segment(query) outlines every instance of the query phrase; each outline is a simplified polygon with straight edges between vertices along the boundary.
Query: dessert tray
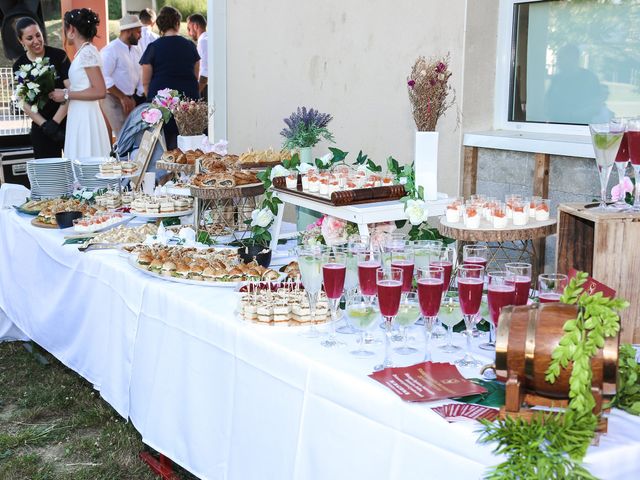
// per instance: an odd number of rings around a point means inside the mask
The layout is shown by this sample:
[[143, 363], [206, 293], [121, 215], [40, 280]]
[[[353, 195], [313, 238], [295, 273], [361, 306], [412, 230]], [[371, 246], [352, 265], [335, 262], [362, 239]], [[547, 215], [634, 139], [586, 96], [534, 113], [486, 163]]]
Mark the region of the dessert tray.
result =
[[130, 222], [134, 217], [128, 214], [116, 213], [108, 213], [104, 214], [98, 214], [88, 217], [81, 218], [74, 221], [74, 231], [79, 234], [88, 234], [104, 232], [113, 228]]
[[261, 266], [254, 262], [247, 264], [240, 263], [236, 250], [213, 248], [198, 249], [193, 247], [167, 246], [151, 246], [134, 247], [129, 258], [130, 264], [144, 273], [157, 278], [174, 282], [194, 285], [236, 288], [244, 281], [257, 280], [269, 281], [276, 280], [279, 276], [278, 272]]

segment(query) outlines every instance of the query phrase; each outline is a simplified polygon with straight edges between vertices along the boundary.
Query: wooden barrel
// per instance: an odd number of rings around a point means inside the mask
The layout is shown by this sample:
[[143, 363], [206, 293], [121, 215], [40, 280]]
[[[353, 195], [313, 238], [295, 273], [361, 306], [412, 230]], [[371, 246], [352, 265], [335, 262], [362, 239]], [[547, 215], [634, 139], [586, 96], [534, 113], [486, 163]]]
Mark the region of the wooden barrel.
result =
[[[510, 375], [515, 373], [526, 391], [551, 398], [568, 399], [569, 381], [572, 369], [571, 364], [565, 369], [561, 369], [560, 375], [552, 385], [545, 380], [545, 373], [550, 363], [553, 350], [557, 347], [561, 338], [564, 334], [563, 327], [566, 321], [577, 317], [577, 306], [557, 303], [547, 303], [515, 307], [506, 307], [502, 309], [497, 330], [496, 347], [496, 373], [499, 380], [506, 381]], [[591, 363], [593, 375], [592, 385], [606, 395], [615, 395], [618, 361], [619, 334], [605, 340], [605, 344], [592, 359]]]

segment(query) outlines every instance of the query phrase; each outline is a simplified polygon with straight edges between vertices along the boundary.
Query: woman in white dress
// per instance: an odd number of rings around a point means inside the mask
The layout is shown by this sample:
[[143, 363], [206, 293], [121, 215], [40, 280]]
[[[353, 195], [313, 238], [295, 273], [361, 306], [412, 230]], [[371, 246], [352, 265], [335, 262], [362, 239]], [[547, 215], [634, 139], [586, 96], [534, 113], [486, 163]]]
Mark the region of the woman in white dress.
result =
[[112, 149], [107, 128], [99, 101], [106, 97], [106, 87], [101, 68], [101, 57], [96, 47], [91, 42], [97, 33], [98, 17], [92, 10], [82, 8], [66, 12], [64, 16], [64, 30], [67, 44], [75, 47], [76, 53], [69, 70], [70, 89], [55, 89], [49, 97], [58, 102], [69, 102], [64, 153], [65, 158], [75, 159], [91, 157], [107, 157]]

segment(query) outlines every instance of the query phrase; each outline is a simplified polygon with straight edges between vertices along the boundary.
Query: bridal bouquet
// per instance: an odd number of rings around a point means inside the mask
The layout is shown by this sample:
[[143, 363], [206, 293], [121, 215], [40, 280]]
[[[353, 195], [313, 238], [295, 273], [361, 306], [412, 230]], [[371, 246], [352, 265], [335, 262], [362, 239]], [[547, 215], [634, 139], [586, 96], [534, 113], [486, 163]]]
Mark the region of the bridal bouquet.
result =
[[15, 74], [15, 79], [18, 85], [15, 90], [14, 97], [19, 108], [23, 108], [24, 104], [28, 104], [33, 112], [37, 112], [43, 108], [49, 100], [48, 95], [55, 87], [55, 81], [57, 77], [57, 73], [54, 66], [49, 63], [49, 57], [38, 57], [34, 62], [20, 66], [18, 71]]

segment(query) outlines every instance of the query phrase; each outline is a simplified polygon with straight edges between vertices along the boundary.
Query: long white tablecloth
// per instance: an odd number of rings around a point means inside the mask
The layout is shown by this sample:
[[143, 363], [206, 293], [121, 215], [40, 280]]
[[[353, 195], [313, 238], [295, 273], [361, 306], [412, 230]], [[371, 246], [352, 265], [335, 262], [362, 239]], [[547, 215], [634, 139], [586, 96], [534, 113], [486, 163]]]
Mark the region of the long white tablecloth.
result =
[[[350, 355], [355, 338], [341, 335], [349, 344], [346, 348], [330, 351], [319, 346], [319, 340], [299, 337], [298, 328], [270, 327], [247, 323], [236, 318], [237, 294], [229, 289], [181, 285], [151, 278], [133, 269], [121, 255], [111, 250], [81, 254], [74, 246], [62, 246], [62, 231], [37, 229], [15, 211], [0, 211], [0, 311], [27, 335], [94, 384], [104, 398], [125, 418], [130, 418], [145, 442], [202, 478], [213, 479], [455, 479], [480, 478], [486, 467], [498, 462], [490, 447], [477, 444], [477, 423], [448, 424], [424, 404], [408, 404], [367, 376], [373, 364], [381, 360], [382, 348], [377, 346], [378, 356], [363, 360]], [[640, 479], [640, 420], [616, 409], [610, 414], [609, 433], [601, 439], [600, 447], [591, 447], [585, 461], [593, 473], [605, 479]], [[420, 362], [421, 355], [395, 356], [400, 365]], [[436, 351], [434, 360], [447, 360]]]

